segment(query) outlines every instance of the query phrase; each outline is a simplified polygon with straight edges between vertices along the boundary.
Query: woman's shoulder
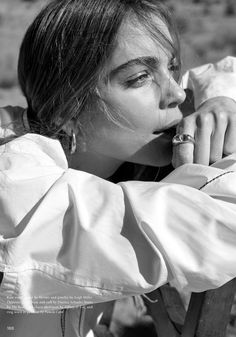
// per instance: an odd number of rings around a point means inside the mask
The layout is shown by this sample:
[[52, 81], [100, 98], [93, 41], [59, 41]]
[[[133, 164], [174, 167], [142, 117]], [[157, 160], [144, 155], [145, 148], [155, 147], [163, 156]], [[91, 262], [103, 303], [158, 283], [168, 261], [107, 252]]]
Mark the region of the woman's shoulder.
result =
[[19, 137], [15, 136], [9, 141], [0, 145], [0, 174], [11, 179], [30, 179], [41, 176], [52, 174], [62, 174], [68, 167], [67, 161], [63, 150], [58, 140], [51, 139], [37, 134], [28, 133]]

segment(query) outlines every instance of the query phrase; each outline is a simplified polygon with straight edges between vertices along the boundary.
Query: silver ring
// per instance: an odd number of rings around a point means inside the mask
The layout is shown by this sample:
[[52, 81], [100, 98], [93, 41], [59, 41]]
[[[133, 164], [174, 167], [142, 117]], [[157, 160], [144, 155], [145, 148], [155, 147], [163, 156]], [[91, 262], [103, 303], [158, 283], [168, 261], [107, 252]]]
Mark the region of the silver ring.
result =
[[194, 139], [191, 135], [187, 134], [177, 134], [173, 137], [172, 142], [173, 146], [174, 146], [187, 143], [192, 143], [193, 145], [195, 144], [195, 140]]

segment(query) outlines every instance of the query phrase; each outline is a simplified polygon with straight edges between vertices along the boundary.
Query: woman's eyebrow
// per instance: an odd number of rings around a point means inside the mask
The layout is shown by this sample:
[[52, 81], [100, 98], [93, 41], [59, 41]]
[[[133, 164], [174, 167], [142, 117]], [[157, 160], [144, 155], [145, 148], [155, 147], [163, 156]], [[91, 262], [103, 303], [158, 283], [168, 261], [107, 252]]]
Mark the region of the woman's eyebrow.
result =
[[149, 56], [143, 56], [145, 57], [140, 57], [133, 59], [130, 60], [111, 70], [109, 74], [108, 73], [108, 78], [111, 79], [116, 75], [121, 72], [127, 70], [131, 67], [137, 65], [145, 65], [151, 68], [152, 69], [157, 69], [160, 63], [159, 59], [157, 57]]

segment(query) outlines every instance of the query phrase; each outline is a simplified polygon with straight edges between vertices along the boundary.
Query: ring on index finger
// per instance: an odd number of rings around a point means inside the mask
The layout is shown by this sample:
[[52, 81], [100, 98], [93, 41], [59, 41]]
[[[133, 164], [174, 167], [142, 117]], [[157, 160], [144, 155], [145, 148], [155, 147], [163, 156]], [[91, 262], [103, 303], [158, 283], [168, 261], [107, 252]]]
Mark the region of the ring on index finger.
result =
[[172, 145], [175, 146], [182, 144], [188, 143], [192, 143], [193, 145], [195, 144], [195, 140], [191, 135], [187, 134], [177, 134], [173, 137], [172, 141]]

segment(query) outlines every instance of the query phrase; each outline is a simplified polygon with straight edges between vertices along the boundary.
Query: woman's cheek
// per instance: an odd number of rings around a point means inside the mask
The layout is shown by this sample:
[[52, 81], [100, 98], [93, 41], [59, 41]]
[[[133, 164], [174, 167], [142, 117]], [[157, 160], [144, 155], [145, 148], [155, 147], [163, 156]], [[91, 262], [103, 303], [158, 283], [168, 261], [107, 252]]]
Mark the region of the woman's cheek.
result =
[[146, 85], [142, 87], [138, 88], [126, 88], [116, 85], [118, 86], [111, 86], [108, 90], [103, 92], [103, 97], [102, 97], [107, 104], [108, 108], [112, 109], [111, 113], [115, 112], [115, 115], [124, 125], [133, 129], [138, 129], [144, 132], [153, 132], [153, 130], [157, 128], [160, 122], [159, 105], [159, 99], [158, 88], [154, 85]]
[[158, 125], [160, 121], [158, 100], [152, 91], [136, 89], [132, 93], [120, 96], [119, 103], [120, 110], [124, 118], [128, 120], [132, 126], [132, 127], [149, 131], [155, 129]]

